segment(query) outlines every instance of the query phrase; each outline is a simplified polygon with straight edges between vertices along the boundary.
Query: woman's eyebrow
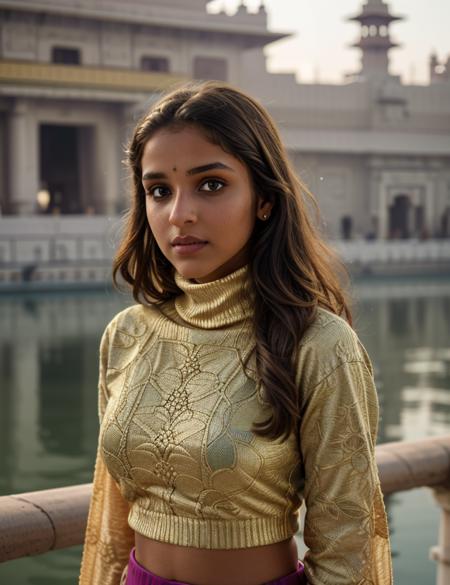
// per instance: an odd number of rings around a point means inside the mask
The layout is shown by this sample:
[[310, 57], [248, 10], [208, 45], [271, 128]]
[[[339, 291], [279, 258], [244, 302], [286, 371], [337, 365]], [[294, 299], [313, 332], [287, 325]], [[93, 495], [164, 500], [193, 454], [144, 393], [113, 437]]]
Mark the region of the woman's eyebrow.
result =
[[189, 170], [188, 170], [186, 174], [189, 175], [193, 175], [215, 169], [224, 169], [229, 170], [235, 172], [233, 171], [235, 170], [221, 162], [216, 162], [194, 168]]
[[[186, 174], [190, 176], [211, 170], [216, 169], [223, 169], [235, 172], [232, 168], [225, 164], [220, 162], [211, 163], [193, 168], [187, 171]], [[142, 180], [159, 179], [167, 179], [167, 175], [162, 172], [152, 172], [148, 171], [143, 175]]]

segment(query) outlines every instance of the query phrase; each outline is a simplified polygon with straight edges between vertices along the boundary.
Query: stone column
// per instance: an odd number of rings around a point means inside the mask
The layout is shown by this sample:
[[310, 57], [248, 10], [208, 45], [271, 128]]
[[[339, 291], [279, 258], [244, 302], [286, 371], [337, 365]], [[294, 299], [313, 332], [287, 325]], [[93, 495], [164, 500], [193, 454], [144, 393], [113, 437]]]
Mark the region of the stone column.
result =
[[106, 116], [101, 118], [101, 123], [96, 126], [96, 154], [95, 159], [98, 166], [96, 177], [96, 189], [95, 198], [100, 204], [100, 212], [105, 215], [115, 215], [119, 197], [121, 157], [120, 156], [120, 137], [118, 133], [116, 124]]
[[436, 216], [436, 202], [435, 200], [437, 196], [436, 183], [434, 175], [432, 175], [427, 178], [425, 185], [425, 227], [428, 232], [430, 237], [434, 237], [438, 224]]
[[39, 187], [38, 153], [38, 140], [37, 123], [30, 117], [30, 110], [25, 100], [17, 99], [9, 118], [9, 130], [10, 164], [9, 172], [10, 182], [10, 206], [13, 213], [20, 215], [30, 215], [36, 212], [36, 198]]
[[407, 211], [407, 230], [409, 238], [411, 238], [415, 228], [415, 218], [416, 208], [415, 199], [417, 198], [409, 196], [409, 205]]
[[386, 183], [382, 180], [379, 185], [379, 219], [378, 238], [383, 240], [387, 239], [388, 233], [388, 207], [390, 202], [388, 195], [388, 191]]
[[[379, 171], [375, 168], [371, 168], [368, 175], [369, 179], [368, 181], [369, 185], [369, 209], [370, 223], [367, 228], [371, 231], [373, 230], [376, 238], [381, 238], [380, 229], [380, 202], [381, 180]], [[369, 165], [370, 167], [370, 160]]]
[[450, 491], [449, 487], [440, 487], [433, 490], [433, 494], [441, 509], [441, 515], [439, 535], [439, 544], [431, 549], [430, 553], [430, 557], [438, 562], [437, 576], [436, 585], [448, 585], [450, 582]]

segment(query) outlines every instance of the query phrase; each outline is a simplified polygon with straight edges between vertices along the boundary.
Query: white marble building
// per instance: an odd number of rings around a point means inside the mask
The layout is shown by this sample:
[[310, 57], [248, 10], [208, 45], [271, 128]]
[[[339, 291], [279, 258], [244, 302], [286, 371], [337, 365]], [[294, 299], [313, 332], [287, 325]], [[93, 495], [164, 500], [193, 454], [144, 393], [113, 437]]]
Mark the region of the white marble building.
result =
[[263, 47], [285, 35], [267, 31], [267, 17], [263, 4], [257, 13], [249, 13], [243, 4], [234, 16], [207, 13], [208, 0], [78, 0], [0, 0], [0, 204], [2, 215], [79, 214], [114, 216], [127, 206], [127, 179], [122, 162], [124, 145], [130, 129], [140, 112], [163, 90], [183, 79], [223, 79], [248, 90], [266, 104], [281, 128], [283, 137], [299, 174], [319, 200], [324, 215], [326, 232], [330, 238], [375, 237], [379, 239], [450, 236], [450, 81], [447, 64], [430, 57], [430, 86], [407, 86], [389, 72], [389, 51], [396, 47], [390, 36], [389, 25], [395, 18], [382, 0], [367, 0], [354, 20], [361, 24], [361, 35], [354, 47], [362, 53], [361, 68], [340, 85], [298, 84], [293, 75], [267, 73]]

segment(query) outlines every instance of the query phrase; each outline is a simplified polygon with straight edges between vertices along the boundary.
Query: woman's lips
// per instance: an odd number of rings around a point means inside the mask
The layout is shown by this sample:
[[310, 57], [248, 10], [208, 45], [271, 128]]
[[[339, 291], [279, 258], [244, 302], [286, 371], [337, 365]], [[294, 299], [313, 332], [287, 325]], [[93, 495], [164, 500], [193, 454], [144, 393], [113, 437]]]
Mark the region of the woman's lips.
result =
[[172, 244], [173, 249], [177, 254], [182, 255], [188, 255], [193, 254], [199, 251], [205, 247], [209, 243], [205, 241], [194, 241], [196, 242], [184, 243], [178, 243]]

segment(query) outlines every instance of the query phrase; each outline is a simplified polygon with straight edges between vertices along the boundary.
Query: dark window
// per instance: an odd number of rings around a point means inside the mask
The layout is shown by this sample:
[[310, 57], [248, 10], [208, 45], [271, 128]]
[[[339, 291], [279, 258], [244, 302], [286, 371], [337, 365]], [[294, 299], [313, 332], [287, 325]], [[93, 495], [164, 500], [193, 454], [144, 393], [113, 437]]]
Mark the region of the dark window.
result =
[[63, 47], [53, 47], [52, 52], [52, 62], [54, 63], [75, 65], [79, 65], [81, 60], [80, 57], [80, 50], [78, 49]]
[[343, 216], [341, 219], [341, 235], [342, 239], [346, 240], [350, 240], [352, 237], [353, 220], [351, 216]]
[[199, 57], [194, 58], [194, 78], [204, 80], [212, 80], [227, 81], [228, 77], [228, 65], [226, 60], [221, 58]]
[[148, 56], [143, 56], [141, 59], [141, 70], [147, 71], [158, 72], [169, 72], [169, 61], [166, 57]]
[[395, 197], [393, 204], [389, 208], [389, 237], [392, 239], [406, 239], [411, 237], [410, 231], [410, 212], [411, 202], [409, 196], [405, 194], [400, 194]]
[[46, 213], [78, 214], [82, 212], [82, 206], [80, 190], [80, 155], [82, 146], [79, 129], [75, 126], [62, 126], [43, 123], [40, 127], [40, 183], [45, 185], [50, 197], [46, 207], [41, 212]]

